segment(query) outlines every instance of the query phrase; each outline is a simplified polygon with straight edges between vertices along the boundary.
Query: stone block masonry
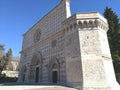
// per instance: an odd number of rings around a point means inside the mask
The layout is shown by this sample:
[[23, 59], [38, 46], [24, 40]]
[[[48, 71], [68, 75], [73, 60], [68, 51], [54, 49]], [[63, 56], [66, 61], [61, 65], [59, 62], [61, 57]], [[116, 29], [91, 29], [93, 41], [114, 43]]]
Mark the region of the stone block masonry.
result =
[[60, 4], [57, 6], [51, 11], [46, 15], [37, 23], [29, 30], [23, 35], [23, 45], [21, 53], [21, 56], [19, 76], [18, 82], [24, 82], [44, 84], [60, 84], [73, 87], [78, 89], [81, 90], [120, 90], [120, 88], [116, 80], [113, 67], [108, 41], [106, 32], [108, 31], [108, 24], [106, 19], [101, 15], [97, 12], [93, 12], [85, 13], [75, 14], [71, 16], [70, 9], [70, 0], [61, 0]]

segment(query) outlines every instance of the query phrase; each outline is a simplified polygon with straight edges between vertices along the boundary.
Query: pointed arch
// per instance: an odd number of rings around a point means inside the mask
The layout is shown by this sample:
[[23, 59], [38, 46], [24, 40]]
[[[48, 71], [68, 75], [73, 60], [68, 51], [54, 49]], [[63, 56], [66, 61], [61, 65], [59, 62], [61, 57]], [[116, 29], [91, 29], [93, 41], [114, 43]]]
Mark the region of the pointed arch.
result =
[[30, 68], [30, 78], [31, 82], [37, 82], [35, 83], [40, 82], [41, 82], [42, 74], [42, 54], [39, 52], [35, 52], [32, 57], [31, 59]]
[[27, 68], [26, 65], [23, 65], [21, 68], [21, 70], [22, 74], [21, 72], [22, 79], [21, 77], [22, 81], [23, 82], [24, 82], [26, 77]]
[[[48, 76], [49, 82], [55, 83], [59, 82], [60, 78], [60, 64], [59, 60], [55, 57], [54, 57], [49, 61], [48, 66], [48, 74], [49, 78]], [[55, 73], [55, 74], [54, 75], [54, 73]]]

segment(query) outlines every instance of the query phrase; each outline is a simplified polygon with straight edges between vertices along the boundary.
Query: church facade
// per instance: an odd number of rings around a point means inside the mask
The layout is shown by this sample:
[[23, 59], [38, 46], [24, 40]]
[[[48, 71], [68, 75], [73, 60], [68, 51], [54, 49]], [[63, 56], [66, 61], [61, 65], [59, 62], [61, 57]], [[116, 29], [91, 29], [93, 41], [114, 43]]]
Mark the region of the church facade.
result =
[[108, 43], [108, 41], [106, 33], [108, 30], [108, 24], [106, 19], [101, 15], [97, 12], [75, 14], [71, 16], [70, 7], [70, 0], [61, 0], [61, 2], [51, 11], [46, 15], [29, 30], [23, 35], [23, 44], [21, 54], [20, 65], [18, 82], [32, 83], [47, 84], [62, 84], [64, 85], [73, 87], [78, 88], [81, 90], [118, 90], [118, 85], [115, 78], [114, 71], [112, 63], [112, 60]]

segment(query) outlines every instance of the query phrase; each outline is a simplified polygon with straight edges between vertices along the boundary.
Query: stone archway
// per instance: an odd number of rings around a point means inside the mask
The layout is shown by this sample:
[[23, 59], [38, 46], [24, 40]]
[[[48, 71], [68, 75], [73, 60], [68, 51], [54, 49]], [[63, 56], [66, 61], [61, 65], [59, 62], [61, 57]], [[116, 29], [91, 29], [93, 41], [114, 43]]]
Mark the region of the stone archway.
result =
[[58, 81], [58, 66], [55, 62], [52, 66], [52, 71], [51, 69], [52, 73], [52, 83], [57, 83]]
[[30, 69], [30, 81], [33, 82], [37, 82], [35, 83], [41, 82], [42, 74], [42, 58], [40, 53], [35, 53], [32, 58], [31, 60]]
[[22, 82], [25, 82], [26, 77], [26, 73], [27, 69], [26, 66], [23, 66], [22, 69]]
[[49, 75], [48, 79], [49, 77], [49, 82], [54, 83], [54, 84], [59, 82], [60, 78], [60, 65], [59, 61], [55, 58], [51, 58], [53, 59], [49, 61], [48, 68], [48, 77]]

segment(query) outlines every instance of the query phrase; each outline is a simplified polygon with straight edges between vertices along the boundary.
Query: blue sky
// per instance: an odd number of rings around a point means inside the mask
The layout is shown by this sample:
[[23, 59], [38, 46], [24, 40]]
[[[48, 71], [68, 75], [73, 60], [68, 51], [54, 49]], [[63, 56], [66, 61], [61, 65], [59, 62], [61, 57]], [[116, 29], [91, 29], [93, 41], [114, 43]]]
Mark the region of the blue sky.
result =
[[[62, 0], [0, 0], [0, 44], [4, 44], [7, 52], [9, 48], [12, 48], [13, 52], [13, 56], [17, 56], [21, 55], [18, 53], [21, 51], [22, 45], [22, 35], [30, 28], [39, 20], [46, 14], [56, 6]], [[106, 6], [111, 7], [116, 14], [120, 17], [120, 1], [118, 0], [71, 0], [71, 13], [74, 14], [74, 13], [89, 12], [96, 11], [101, 13], [102, 15]]]

